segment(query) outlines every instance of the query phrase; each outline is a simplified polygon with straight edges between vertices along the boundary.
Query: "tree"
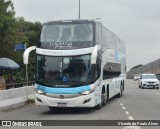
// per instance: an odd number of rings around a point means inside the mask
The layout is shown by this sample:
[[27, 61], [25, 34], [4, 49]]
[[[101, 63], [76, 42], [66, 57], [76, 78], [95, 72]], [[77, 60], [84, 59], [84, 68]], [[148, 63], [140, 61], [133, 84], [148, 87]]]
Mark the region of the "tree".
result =
[[[22, 43], [23, 44], [27, 44], [27, 47], [33, 46], [37, 44], [41, 27], [41, 23], [39, 22], [32, 23], [32, 22], [25, 21], [25, 20], [23, 17], [15, 18], [15, 15], [13, 3], [10, 1], [0, 0], [0, 47], [0, 57], [7, 57], [12, 59], [18, 63], [21, 67], [21, 70], [19, 75], [23, 75], [21, 74], [26, 70], [24, 70], [25, 68], [23, 64], [23, 52], [25, 51], [15, 51], [15, 45], [18, 44]], [[28, 67], [29, 73], [30, 75], [34, 75], [35, 57], [33, 53], [31, 53], [30, 59], [30, 63]], [[25, 78], [25, 75], [24, 76]]]
[[15, 23], [15, 19], [14, 16], [15, 14], [13, 5], [11, 1], [0, 0], [0, 45], [1, 47], [0, 51], [0, 55], [3, 56], [5, 55], [5, 52], [3, 51], [5, 48], [5, 46], [4, 46], [6, 43], [6, 38], [5, 38], [7, 34], [8, 29]]

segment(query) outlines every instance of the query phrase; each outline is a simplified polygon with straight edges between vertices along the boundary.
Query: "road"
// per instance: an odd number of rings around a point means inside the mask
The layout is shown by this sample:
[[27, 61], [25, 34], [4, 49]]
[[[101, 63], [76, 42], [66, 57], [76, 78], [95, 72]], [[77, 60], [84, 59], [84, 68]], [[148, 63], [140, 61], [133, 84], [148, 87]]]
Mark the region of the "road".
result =
[[[34, 105], [35, 104], [25, 106], [20, 108], [8, 111], [2, 112], [0, 114], [0, 120], [160, 120], [160, 90], [154, 89], [139, 89], [136, 81], [131, 80], [127, 80], [125, 84], [125, 90], [122, 97], [120, 98], [113, 98], [108, 102], [106, 106], [99, 110], [82, 108], [69, 108], [65, 109], [63, 108], [57, 109], [54, 111], [50, 111], [48, 107], [41, 107]], [[58, 126], [54, 128], [57, 129], [76, 129], [109, 129], [159, 129], [160, 127], [152, 126], [149, 127], [145, 126], [138, 127], [126, 126], [116, 126], [112, 127], [108, 126], [107, 127], [103, 126], [99, 127], [98, 126], [94, 127], [90, 126], [85, 127], [81, 126], [70, 127], [68, 126]], [[42, 127], [48, 129], [51, 127]], [[17, 126], [13, 128], [17, 129]]]

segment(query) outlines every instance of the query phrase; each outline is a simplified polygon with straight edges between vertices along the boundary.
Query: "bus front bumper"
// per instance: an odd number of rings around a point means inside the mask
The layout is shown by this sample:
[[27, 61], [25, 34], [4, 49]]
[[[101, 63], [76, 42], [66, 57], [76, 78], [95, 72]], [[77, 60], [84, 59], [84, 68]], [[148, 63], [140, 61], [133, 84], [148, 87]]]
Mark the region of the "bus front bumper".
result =
[[46, 106], [55, 107], [93, 107], [97, 105], [97, 100], [94, 93], [95, 92], [91, 93], [87, 95], [83, 95], [79, 94], [75, 95], [67, 95], [69, 94], [65, 95], [65, 94], [61, 95], [59, 94], [55, 95], [49, 94], [51, 95], [47, 94], [41, 94], [35, 93], [35, 101], [36, 105]]

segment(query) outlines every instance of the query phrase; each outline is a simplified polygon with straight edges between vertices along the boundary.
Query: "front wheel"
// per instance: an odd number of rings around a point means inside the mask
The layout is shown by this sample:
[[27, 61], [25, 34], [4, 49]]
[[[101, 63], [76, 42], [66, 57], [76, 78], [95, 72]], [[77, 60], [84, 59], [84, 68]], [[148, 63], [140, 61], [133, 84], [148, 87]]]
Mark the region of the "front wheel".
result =
[[141, 82], [141, 89], [144, 89], [143, 85], [142, 87], [143, 84]]
[[102, 108], [102, 102], [99, 103], [99, 104], [95, 106], [95, 110], [96, 108], [97, 110]]
[[139, 87], [140, 88], [141, 88], [140, 84]]
[[105, 98], [104, 100], [104, 96], [105, 92], [104, 95], [102, 92], [101, 97], [101, 101], [97, 106], [96, 104], [95, 109], [101, 109], [102, 107], [102, 106], [106, 105]]

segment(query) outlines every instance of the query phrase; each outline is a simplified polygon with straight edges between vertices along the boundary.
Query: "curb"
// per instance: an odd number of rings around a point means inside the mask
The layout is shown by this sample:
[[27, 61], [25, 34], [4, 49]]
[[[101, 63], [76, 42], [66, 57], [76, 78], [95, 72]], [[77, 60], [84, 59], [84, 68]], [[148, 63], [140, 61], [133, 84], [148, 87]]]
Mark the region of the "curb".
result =
[[0, 90], [0, 112], [13, 109], [23, 106], [27, 104], [33, 103], [34, 101], [34, 86], [24, 86], [26, 87], [14, 88], [6, 90]]
[[28, 102], [26, 101], [34, 101], [34, 94], [31, 94], [31, 95], [19, 97], [14, 98], [1, 101], [0, 102], [0, 112], [1, 112], [13, 109], [23, 106]]

